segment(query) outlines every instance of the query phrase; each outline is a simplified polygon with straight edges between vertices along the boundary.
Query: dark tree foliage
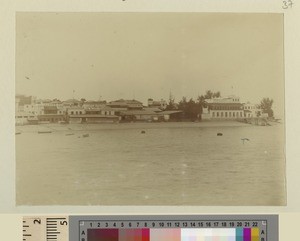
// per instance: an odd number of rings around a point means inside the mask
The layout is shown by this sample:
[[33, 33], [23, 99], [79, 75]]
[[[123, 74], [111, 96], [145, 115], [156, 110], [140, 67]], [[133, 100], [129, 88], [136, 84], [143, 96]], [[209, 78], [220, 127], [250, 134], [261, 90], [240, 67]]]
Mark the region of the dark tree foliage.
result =
[[218, 92], [214, 92], [212, 96], [213, 98], [217, 98], [221, 97], [221, 94], [219, 90]]
[[260, 103], [259, 107], [261, 108], [263, 113], [267, 113], [268, 115], [268, 117], [273, 117], [274, 115], [272, 108], [273, 103], [273, 99], [267, 98], [263, 98]]
[[176, 108], [175, 99], [170, 93], [169, 101], [167, 105], [166, 110], [175, 110]]
[[182, 97], [182, 98], [178, 104], [178, 106], [175, 102], [175, 101], [174, 97], [170, 94], [170, 96], [168, 104], [166, 110], [173, 110], [178, 109], [183, 111], [183, 115], [185, 119], [194, 121], [202, 118], [201, 117], [201, 116], [203, 109], [207, 107], [205, 100], [208, 99], [221, 97], [221, 93], [219, 91], [217, 92], [212, 92], [211, 90], [207, 90], [205, 94], [206, 95], [202, 95], [198, 96], [197, 101], [194, 101], [191, 97], [188, 101], [186, 97]]
[[204, 96], [205, 100], [206, 99], [218, 98], [222, 96], [221, 95], [220, 91], [216, 92], [212, 92], [211, 90], [207, 90]]
[[180, 101], [178, 105], [178, 109], [182, 110], [184, 114], [184, 118], [187, 119], [191, 120], [193, 121], [198, 119], [201, 112], [201, 107], [199, 103], [200, 102], [195, 102], [192, 98], [188, 101], [187, 102], [186, 97], [183, 97], [181, 101]]

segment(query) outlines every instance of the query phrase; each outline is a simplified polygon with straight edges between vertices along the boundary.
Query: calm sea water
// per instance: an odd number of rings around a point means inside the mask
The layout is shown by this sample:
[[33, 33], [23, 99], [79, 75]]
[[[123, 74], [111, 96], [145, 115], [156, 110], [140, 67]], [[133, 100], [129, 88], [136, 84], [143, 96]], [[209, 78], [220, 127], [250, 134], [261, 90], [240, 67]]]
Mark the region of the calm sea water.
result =
[[[23, 205], [285, 205], [286, 201], [285, 181], [284, 128], [282, 124], [264, 127], [233, 123], [134, 123], [132, 124], [71, 125], [28, 126], [16, 127], [22, 134], [16, 136], [16, 175], [17, 205]], [[38, 134], [37, 130], [50, 130], [54, 132], [47, 134]], [[251, 139], [243, 144], [242, 137]], [[217, 136], [217, 132], [222, 132], [224, 136]], [[89, 137], [83, 138], [82, 135], [87, 133]], [[141, 130], [145, 130], [146, 134], [141, 134]]]

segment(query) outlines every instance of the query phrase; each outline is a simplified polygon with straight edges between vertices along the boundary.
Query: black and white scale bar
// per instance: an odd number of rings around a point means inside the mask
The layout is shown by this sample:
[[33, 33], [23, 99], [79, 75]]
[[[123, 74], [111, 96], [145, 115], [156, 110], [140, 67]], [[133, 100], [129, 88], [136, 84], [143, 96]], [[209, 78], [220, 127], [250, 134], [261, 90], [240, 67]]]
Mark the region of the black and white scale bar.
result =
[[66, 220], [66, 218], [54, 218], [56, 217], [50, 218], [51, 217], [47, 218], [47, 222], [49, 220]]
[[57, 235], [61, 233], [58, 230], [57, 232], [58, 220], [64, 219], [66, 218], [46, 218], [46, 239], [47, 241], [52, 240], [50, 241], [55, 240], [57, 240]]

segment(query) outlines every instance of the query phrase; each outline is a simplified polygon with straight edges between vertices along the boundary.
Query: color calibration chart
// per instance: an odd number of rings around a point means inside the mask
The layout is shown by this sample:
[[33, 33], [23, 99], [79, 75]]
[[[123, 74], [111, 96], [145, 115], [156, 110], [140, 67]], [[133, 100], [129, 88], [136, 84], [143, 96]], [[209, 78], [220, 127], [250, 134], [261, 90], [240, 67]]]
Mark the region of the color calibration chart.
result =
[[274, 215], [209, 215], [199, 216], [193, 215], [191, 216], [99, 216], [84, 216], [70, 217], [70, 240], [87, 241], [278, 241], [278, 216]]
[[23, 241], [278, 241], [278, 215], [191, 215], [187, 216], [179, 215], [157, 215], [115, 216], [102, 216], [31, 216], [23, 217]]

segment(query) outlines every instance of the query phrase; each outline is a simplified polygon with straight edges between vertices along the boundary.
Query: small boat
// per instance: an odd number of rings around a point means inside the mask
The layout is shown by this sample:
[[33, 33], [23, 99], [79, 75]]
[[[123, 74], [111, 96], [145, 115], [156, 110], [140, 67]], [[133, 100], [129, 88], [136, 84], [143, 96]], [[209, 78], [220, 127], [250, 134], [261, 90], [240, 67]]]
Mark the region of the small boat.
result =
[[82, 137], [89, 137], [89, 134], [83, 134]]
[[145, 134], [146, 133], [143, 129], [143, 131], [141, 131], [141, 134]]
[[223, 136], [223, 134], [221, 133], [217, 133], [217, 136]]
[[73, 133], [68, 133], [64, 135], [69, 136], [74, 135], [74, 133]]
[[38, 134], [41, 134], [52, 133], [52, 131], [38, 131]]
[[20, 132], [15, 132], [15, 135], [20, 135], [22, 133]]

